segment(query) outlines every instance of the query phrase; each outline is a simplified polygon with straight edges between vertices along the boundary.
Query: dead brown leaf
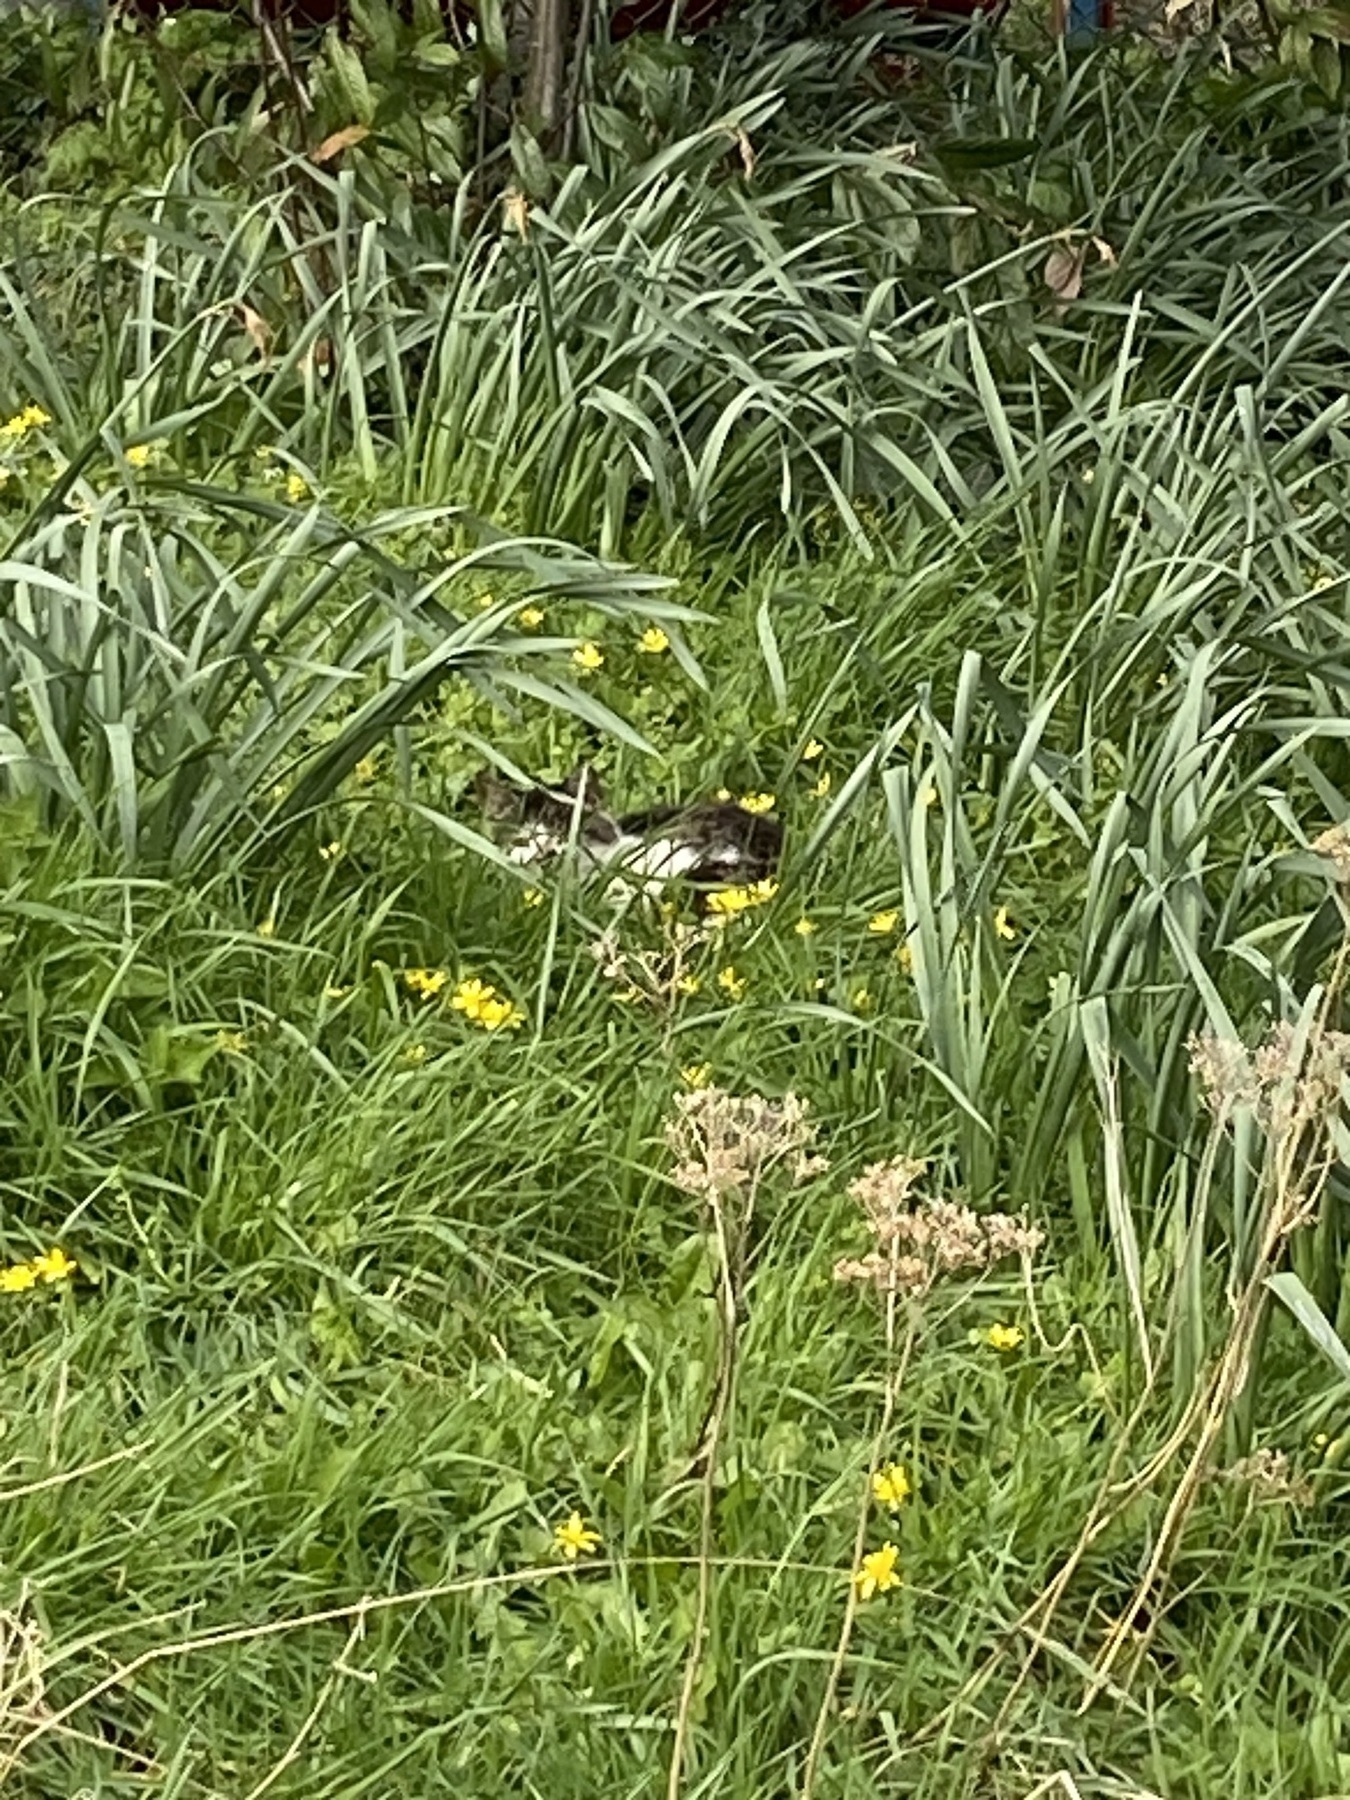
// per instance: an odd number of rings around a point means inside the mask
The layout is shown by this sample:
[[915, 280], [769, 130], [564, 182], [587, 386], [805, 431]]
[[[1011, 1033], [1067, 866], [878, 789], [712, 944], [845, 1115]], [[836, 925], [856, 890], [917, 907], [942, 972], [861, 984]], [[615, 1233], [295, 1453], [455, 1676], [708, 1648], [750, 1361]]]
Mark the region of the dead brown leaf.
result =
[[520, 190], [511, 187], [502, 195], [502, 202], [505, 221], [508, 226], [514, 229], [522, 240], [528, 237], [530, 208], [527, 198]]
[[246, 333], [261, 357], [266, 358], [269, 352], [270, 342], [272, 333], [271, 328], [258, 312], [245, 303], [240, 303], [241, 322]]
[[318, 166], [327, 163], [343, 151], [361, 142], [370, 135], [370, 128], [361, 124], [352, 124], [329, 135], [311, 153], [311, 161]]
[[756, 168], [756, 156], [752, 143], [743, 128], [736, 127], [733, 132], [740, 154], [746, 181], [753, 180]]
[[1083, 247], [1065, 243], [1054, 247], [1047, 258], [1043, 274], [1045, 284], [1055, 299], [1057, 306], [1064, 307], [1078, 298], [1081, 292], [1084, 258]]

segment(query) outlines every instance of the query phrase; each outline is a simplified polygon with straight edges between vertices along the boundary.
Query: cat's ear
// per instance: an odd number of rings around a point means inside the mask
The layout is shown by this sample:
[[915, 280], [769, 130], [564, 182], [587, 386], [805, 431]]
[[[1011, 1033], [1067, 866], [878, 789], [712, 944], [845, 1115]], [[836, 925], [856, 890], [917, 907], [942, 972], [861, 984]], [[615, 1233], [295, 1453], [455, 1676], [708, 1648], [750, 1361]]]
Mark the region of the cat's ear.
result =
[[593, 767], [588, 764], [582, 764], [572, 771], [557, 791], [573, 799], [581, 795], [583, 811], [599, 810], [605, 803], [605, 795], [601, 782]]

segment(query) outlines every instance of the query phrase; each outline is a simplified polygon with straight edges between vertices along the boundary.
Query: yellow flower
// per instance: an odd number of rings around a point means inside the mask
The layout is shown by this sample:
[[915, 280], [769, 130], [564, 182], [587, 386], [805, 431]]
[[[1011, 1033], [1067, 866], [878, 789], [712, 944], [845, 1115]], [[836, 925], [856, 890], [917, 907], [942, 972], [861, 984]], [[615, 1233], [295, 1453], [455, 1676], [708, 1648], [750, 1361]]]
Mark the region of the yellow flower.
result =
[[763, 815], [772, 812], [776, 803], [775, 794], [762, 792], [743, 795], [737, 803], [742, 810], [753, 815]]
[[702, 989], [702, 981], [700, 977], [691, 973], [685, 973], [678, 978], [675, 984], [676, 991], [681, 995], [690, 996], [697, 994]]
[[525, 1022], [525, 1013], [508, 1000], [495, 995], [482, 1001], [476, 1016], [477, 1022], [485, 1029], [491, 1031], [499, 1029], [517, 1029]]
[[248, 1047], [246, 1035], [242, 1032], [221, 1029], [217, 1034], [216, 1039], [217, 1047], [228, 1054], [240, 1055], [246, 1053]]
[[298, 504], [308, 496], [310, 491], [308, 483], [298, 471], [292, 470], [287, 476], [285, 486], [287, 499], [293, 504]]
[[902, 942], [896, 949], [894, 954], [896, 962], [903, 972], [912, 974], [913, 966], [913, 955], [912, 950], [908, 942]]
[[604, 661], [604, 656], [597, 644], [588, 640], [576, 647], [572, 653], [572, 661], [585, 672], [592, 672], [599, 669]]
[[[405, 985], [424, 1000], [431, 999], [441, 992], [448, 981], [448, 974], [444, 969], [430, 970], [423, 968], [410, 968], [403, 971]], [[459, 1002], [457, 998], [450, 1002], [458, 1007]]]
[[17, 1292], [29, 1290], [37, 1283], [37, 1272], [30, 1263], [16, 1265], [0, 1270], [0, 1292]]
[[898, 1509], [912, 1492], [911, 1484], [903, 1468], [897, 1464], [891, 1464], [873, 1474], [872, 1483], [873, 1494], [878, 1503], [892, 1510]]
[[369, 755], [358, 760], [353, 769], [353, 774], [359, 782], [368, 783], [374, 780], [378, 772], [378, 764], [375, 755]]
[[711, 1078], [712, 1070], [710, 1063], [687, 1065], [681, 1069], [681, 1078], [690, 1089], [701, 1089], [707, 1087]]
[[873, 914], [868, 923], [868, 933], [880, 936], [890, 936], [895, 930], [899, 922], [900, 915], [898, 910], [884, 910]]
[[729, 802], [732, 798], [730, 790], [724, 787], [720, 787], [715, 794], [715, 798], [718, 802], [723, 803]]
[[32, 429], [38, 429], [51, 423], [51, 416], [40, 406], [31, 404], [0, 426], [0, 436], [19, 438]]
[[868, 989], [862, 986], [853, 992], [851, 1003], [854, 1010], [860, 1013], [869, 1011], [873, 1004], [873, 998]]
[[722, 969], [717, 978], [718, 985], [734, 1000], [743, 998], [747, 985], [746, 978], [738, 976], [733, 966], [729, 965]]
[[522, 894], [522, 904], [527, 909], [534, 909], [539, 907], [543, 904], [545, 896], [542, 890], [536, 887], [527, 887]]
[[818, 779], [813, 785], [810, 791], [813, 798], [820, 799], [827, 797], [831, 791], [832, 779], [829, 771], [823, 771]]
[[603, 1542], [600, 1534], [586, 1527], [581, 1514], [574, 1510], [565, 1522], [554, 1529], [554, 1549], [568, 1561], [575, 1562], [580, 1555], [593, 1555]]
[[658, 626], [650, 626], [642, 632], [636, 647], [640, 653], [655, 655], [663, 653], [669, 648], [670, 641], [666, 633]]
[[409, 1045], [403, 1053], [405, 1062], [413, 1066], [419, 1066], [426, 1061], [428, 1053], [426, 1045], [418, 1041]]
[[266, 939], [271, 939], [276, 935], [277, 923], [274, 915], [270, 914], [256, 926], [257, 935]]
[[33, 1258], [30, 1266], [35, 1276], [50, 1284], [70, 1279], [79, 1266], [58, 1247], [53, 1247], [48, 1251]]
[[128, 447], [124, 453], [126, 462], [135, 469], [143, 469], [153, 460], [154, 450], [150, 444], [143, 443]]
[[1020, 1327], [996, 1323], [986, 1331], [986, 1341], [992, 1348], [1001, 1353], [1009, 1352], [1018, 1348], [1024, 1342], [1024, 1334]]
[[860, 1600], [867, 1601], [875, 1594], [887, 1592], [901, 1585], [901, 1579], [896, 1570], [899, 1549], [888, 1541], [880, 1549], [865, 1556], [860, 1567], [853, 1576]]
[[770, 877], [754, 883], [738, 887], [730, 887], [716, 891], [708, 896], [707, 909], [716, 918], [724, 919], [736, 916], [749, 909], [770, 903], [778, 891], [778, 883]]
[[812, 737], [803, 748], [801, 755], [803, 760], [809, 761], [818, 759], [823, 753], [825, 746], [818, 740]]
[[1015, 938], [1016, 932], [1011, 922], [1009, 910], [1006, 906], [1000, 906], [995, 911], [993, 923], [995, 933], [999, 938], [1010, 941]]
[[803, 916], [796, 923], [793, 929], [796, 935], [805, 938], [815, 934], [817, 927], [814, 922], [807, 917]]
[[517, 615], [517, 622], [526, 629], [535, 629], [543, 623], [545, 616], [544, 610], [532, 604], [521, 609]]
[[[476, 1019], [485, 1003], [495, 997], [495, 989], [476, 977], [460, 982], [450, 1000], [451, 1009], [460, 1011], [471, 1019]], [[405, 980], [412, 974], [425, 975], [427, 971], [408, 971]]]
[[333, 862], [341, 858], [344, 853], [344, 846], [338, 841], [334, 840], [319, 848], [319, 857], [326, 862]]

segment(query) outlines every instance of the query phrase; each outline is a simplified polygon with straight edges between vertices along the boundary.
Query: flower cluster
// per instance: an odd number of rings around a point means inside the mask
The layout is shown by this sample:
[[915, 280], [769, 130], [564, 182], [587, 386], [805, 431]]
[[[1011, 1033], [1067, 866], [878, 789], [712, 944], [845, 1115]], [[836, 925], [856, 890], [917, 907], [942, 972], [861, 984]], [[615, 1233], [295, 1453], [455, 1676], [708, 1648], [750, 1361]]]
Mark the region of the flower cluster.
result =
[[488, 1031], [519, 1028], [525, 1021], [525, 1013], [509, 1000], [498, 994], [493, 986], [475, 978], [460, 982], [449, 1002], [452, 1008], [464, 1014], [467, 1019]]
[[926, 1293], [938, 1278], [962, 1272], [980, 1272], [1008, 1255], [1031, 1256], [1044, 1241], [1044, 1234], [1022, 1218], [1002, 1213], [979, 1215], [966, 1205], [943, 1199], [923, 1199], [912, 1205], [910, 1196], [927, 1166], [922, 1160], [900, 1157], [870, 1165], [847, 1190], [863, 1208], [875, 1247], [862, 1258], [842, 1258], [833, 1271], [839, 1281], [862, 1282], [916, 1296]]
[[744, 886], [732, 886], [717, 890], [708, 895], [706, 903], [708, 913], [716, 920], [723, 921], [736, 917], [751, 909], [769, 904], [778, 892], [778, 882], [771, 877]]
[[40, 429], [52, 423], [51, 416], [41, 406], [30, 404], [0, 425], [0, 440], [19, 440], [32, 430]]
[[1294, 1026], [1283, 1020], [1274, 1025], [1253, 1052], [1240, 1042], [1207, 1034], [1189, 1039], [1190, 1071], [1197, 1076], [1210, 1109], [1219, 1120], [1226, 1120], [1236, 1106], [1250, 1107], [1264, 1128], [1279, 1137], [1309, 1122], [1331, 1118], [1339, 1110], [1343, 1077], [1350, 1071], [1350, 1034], [1323, 1030], [1312, 1031], [1301, 1046]]
[[776, 795], [766, 792], [745, 794], [736, 802], [740, 809], [753, 816], [765, 815], [773, 811], [776, 803]]
[[817, 1131], [809, 1120], [807, 1104], [790, 1092], [777, 1102], [759, 1095], [735, 1096], [713, 1085], [676, 1095], [673, 1114], [666, 1119], [666, 1142], [676, 1161], [670, 1178], [677, 1187], [712, 1204], [728, 1193], [753, 1191], [771, 1167], [786, 1163], [793, 1183], [801, 1183], [828, 1167], [824, 1159], [811, 1153]]
[[56, 1246], [44, 1253], [40, 1253], [29, 1261], [0, 1269], [0, 1292], [11, 1293], [30, 1290], [39, 1283], [52, 1284], [71, 1279], [79, 1265]]

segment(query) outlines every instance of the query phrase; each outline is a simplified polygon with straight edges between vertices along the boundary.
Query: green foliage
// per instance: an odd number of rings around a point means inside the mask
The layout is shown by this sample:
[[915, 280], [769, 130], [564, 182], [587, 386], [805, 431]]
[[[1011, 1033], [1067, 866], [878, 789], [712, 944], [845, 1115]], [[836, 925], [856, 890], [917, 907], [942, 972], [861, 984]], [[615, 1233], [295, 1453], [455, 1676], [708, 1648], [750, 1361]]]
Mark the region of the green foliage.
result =
[[[717, 51], [634, 44], [593, 65], [570, 167], [547, 165], [503, 214], [460, 176], [474, 71], [439, 52], [433, 21], [366, 8], [307, 62], [316, 134], [366, 126], [316, 163], [261, 127], [227, 34], [185, 18], [177, 62], [212, 106], [205, 135], [134, 60], [86, 121], [136, 192], [15, 208], [0, 276], [0, 942], [0, 1275], [6, 1474], [0, 1497], [0, 1770], [31, 1795], [571, 1795], [664, 1793], [683, 1693], [692, 1794], [800, 1793], [812, 1738], [825, 1746], [812, 1799], [1156, 1795], [1198, 1800], [1334, 1794], [1346, 1787], [1347, 1197], [1334, 1098], [1291, 1187], [1256, 1103], [1205, 1111], [1187, 1039], [1314, 1030], [1345, 931], [1344, 888], [1320, 834], [1348, 817], [1345, 232], [1343, 124], [1296, 79], [1236, 76], [1114, 45], [1075, 63], [971, 46], [890, 92], [862, 37], [765, 49], [753, 11]], [[529, 878], [492, 853], [466, 789], [485, 760], [557, 779], [586, 757], [622, 805], [767, 791], [788, 832], [777, 893], [703, 940], [640, 903], [620, 917], [568, 861]], [[733, 1387], [709, 1461], [726, 1341], [725, 1241], [671, 1174], [663, 1127], [677, 1091], [701, 1080], [810, 1100], [831, 1170], [768, 1190], [746, 1238]], [[871, 1161], [923, 1157], [925, 1195], [1026, 1211], [1048, 1240], [1036, 1263], [943, 1282], [911, 1313], [833, 1275], [872, 1244], [847, 1185]], [[839, 1649], [870, 1466], [902, 1463], [913, 1494], [868, 1518], [863, 1548], [896, 1545], [905, 1585], [864, 1601]], [[453, 999], [465, 981], [490, 981], [523, 1022], [489, 1031]], [[576, 1510], [603, 1542], [570, 1565], [553, 1533]], [[165, 56], [163, 34], [105, 38], [104, 57]], [[636, 985], [680, 944], [686, 981]], [[74, 1279], [33, 1273], [53, 1245], [79, 1262]]]

